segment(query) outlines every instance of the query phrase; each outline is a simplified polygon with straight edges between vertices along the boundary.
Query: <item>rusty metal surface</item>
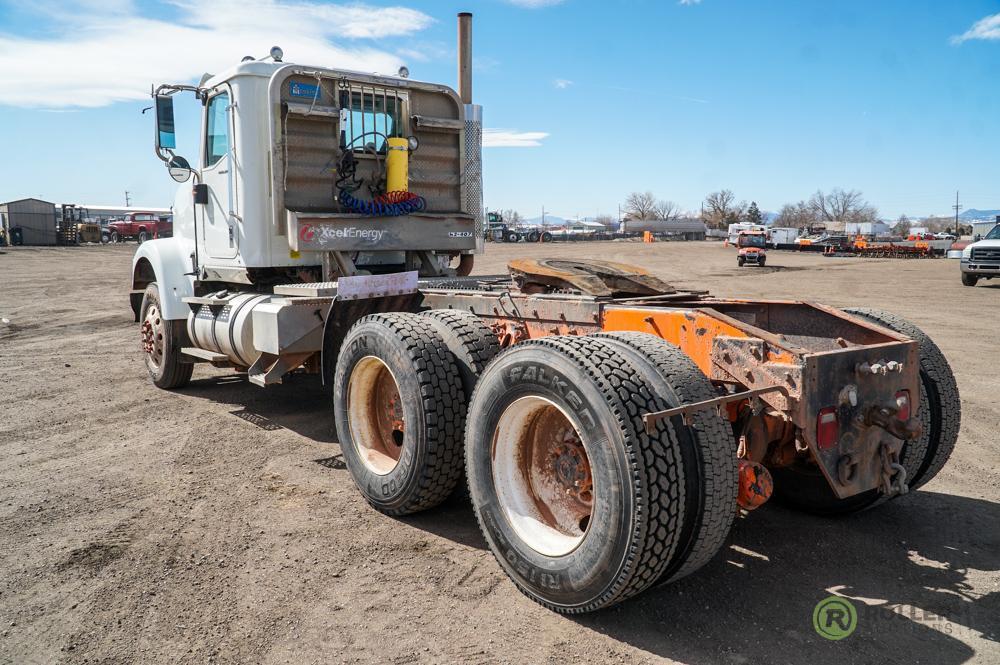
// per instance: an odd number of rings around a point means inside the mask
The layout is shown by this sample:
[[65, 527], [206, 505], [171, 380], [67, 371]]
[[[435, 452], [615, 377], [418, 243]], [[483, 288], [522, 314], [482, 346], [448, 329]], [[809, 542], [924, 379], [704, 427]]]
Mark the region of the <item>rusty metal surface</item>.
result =
[[575, 289], [587, 295], [609, 297], [619, 295], [657, 295], [677, 292], [675, 288], [644, 270], [631, 265], [607, 261], [558, 259], [516, 259], [507, 264], [516, 284], [525, 292], [564, 288]]
[[[895, 396], [899, 391], [908, 390], [914, 405], [919, 394], [919, 367], [918, 344], [912, 340], [863, 347], [846, 348], [840, 351], [811, 354], [805, 357], [803, 399], [793, 417], [801, 429], [800, 435], [808, 445], [812, 456], [826, 477], [837, 496], [843, 498], [881, 486], [882, 478], [881, 446], [888, 445], [897, 455], [903, 441], [868, 416], [873, 407], [896, 412]], [[816, 422], [821, 409], [836, 407], [839, 426], [839, 439], [836, 446], [822, 451], [817, 444]], [[899, 371], [874, 374], [861, 368], [878, 364], [886, 367], [892, 361]]]
[[786, 394], [787, 390], [782, 386], [772, 386], [750, 390], [741, 391], [711, 399], [692, 403], [656, 412], [652, 412], [644, 415], [643, 420], [647, 433], [654, 434], [656, 430], [656, 423], [664, 419], [678, 415], [682, 415], [687, 423], [690, 414], [702, 410], [721, 407], [733, 402], [740, 402], [758, 397], [774, 392]]
[[[491, 283], [481, 290], [423, 289], [424, 307], [461, 309], [482, 316], [504, 345], [548, 335], [582, 335], [602, 331], [635, 331], [653, 334], [681, 349], [716, 385], [727, 385], [738, 394], [649, 416], [656, 418], [682, 414], [697, 408], [727, 407], [729, 419], [746, 427], [747, 445], [753, 448], [753, 460], [779, 467], [807, 459], [815, 460], [838, 497], [846, 497], [885, 485], [885, 451], [898, 458], [903, 436], [912, 435], [904, 423], [896, 424], [870, 417], [870, 410], [894, 409], [895, 394], [903, 389], [919, 395], [917, 344], [905, 337], [827, 307], [804, 302], [726, 300], [685, 293], [629, 298], [561, 293], [533, 294], [517, 290], [513, 284]], [[835, 446], [820, 451], [816, 440], [818, 411], [830, 407], [837, 407], [840, 438]], [[761, 422], [747, 421], [738, 413], [748, 399], [762, 405], [756, 416]], [[512, 262], [512, 271], [519, 265], [536, 277], [539, 270], [536, 262]], [[552, 285], [562, 283], [559, 265], [551, 266]]]

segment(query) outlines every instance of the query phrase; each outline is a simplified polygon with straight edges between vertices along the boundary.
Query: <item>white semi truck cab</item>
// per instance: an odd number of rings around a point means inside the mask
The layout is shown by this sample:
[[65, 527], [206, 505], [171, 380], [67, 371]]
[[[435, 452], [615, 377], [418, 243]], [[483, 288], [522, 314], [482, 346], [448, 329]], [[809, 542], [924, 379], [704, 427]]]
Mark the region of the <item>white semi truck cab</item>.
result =
[[[158, 384], [167, 387], [190, 376], [190, 362], [203, 361], [249, 368], [251, 380], [266, 385], [319, 353], [329, 303], [346, 288], [372, 297], [416, 290], [416, 278], [468, 275], [474, 254], [482, 250], [481, 108], [471, 103], [471, 71], [467, 58], [459, 61], [461, 95], [447, 86], [410, 80], [404, 67], [396, 77], [284, 62], [282, 50], [275, 46], [264, 60], [249, 58], [218, 75], [205, 74], [198, 85], [160, 85], [153, 90], [156, 125], [155, 151], [180, 186], [174, 201], [174, 237], [141, 244], [133, 260], [131, 304], [154, 365], [149, 368]], [[200, 155], [178, 155], [173, 99], [191, 93], [201, 102]], [[470, 15], [461, 15], [460, 25], [471, 35]], [[172, 336], [175, 348], [163, 347], [163, 338]]]

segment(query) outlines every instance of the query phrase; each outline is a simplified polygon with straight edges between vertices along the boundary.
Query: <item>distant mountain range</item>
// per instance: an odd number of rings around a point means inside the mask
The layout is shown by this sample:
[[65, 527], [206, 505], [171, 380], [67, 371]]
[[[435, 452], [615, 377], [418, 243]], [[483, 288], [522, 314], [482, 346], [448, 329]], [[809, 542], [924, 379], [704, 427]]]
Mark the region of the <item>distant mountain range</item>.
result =
[[969, 209], [960, 213], [959, 218], [966, 221], [978, 220], [989, 221], [994, 221], [999, 214], [1000, 216], [1000, 210], [994, 209], [987, 210], [973, 209]]

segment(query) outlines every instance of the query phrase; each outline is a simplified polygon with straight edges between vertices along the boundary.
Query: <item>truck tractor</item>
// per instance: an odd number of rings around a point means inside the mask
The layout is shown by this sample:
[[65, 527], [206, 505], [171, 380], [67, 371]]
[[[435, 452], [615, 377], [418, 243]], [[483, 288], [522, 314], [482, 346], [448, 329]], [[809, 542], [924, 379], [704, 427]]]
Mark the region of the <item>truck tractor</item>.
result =
[[766, 248], [767, 240], [765, 231], [753, 230], [739, 231], [737, 239], [738, 255], [737, 260], [739, 268], [747, 264], [761, 267], [765, 266], [766, 260]]
[[980, 279], [992, 279], [1000, 276], [1000, 224], [992, 228], [984, 237], [966, 246], [962, 251], [960, 266], [962, 283], [966, 286], [976, 286]]
[[[870, 309], [840, 310], [809, 302], [716, 298], [703, 291], [678, 289], [639, 268], [605, 261], [518, 258], [503, 275], [469, 276], [475, 254], [482, 250], [481, 111], [471, 96], [471, 14], [459, 14], [459, 90], [407, 78], [287, 63], [278, 47], [266, 59], [248, 59], [195, 85], [162, 84], [154, 89], [155, 151], [181, 186], [175, 200], [175, 237], [144, 242], [133, 261], [131, 302], [150, 380], [164, 390], [182, 389], [198, 364], [232, 368], [265, 390], [292, 372], [316, 374], [332, 393], [332, 416], [346, 464], [359, 493], [376, 510], [397, 517], [433, 509], [466, 482], [474, 512], [497, 563], [522, 593], [558, 613], [581, 613], [605, 608], [698, 571], [722, 548], [736, 514], [750, 512], [774, 496], [795, 508], [828, 515], [854, 513], [906, 495], [933, 478], [948, 459], [958, 435], [960, 406], [956, 383], [940, 350], [917, 327], [892, 314]], [[201, 153], [190, 161], [176, 152], [173, 99], [190, 93], [202, 104]]]

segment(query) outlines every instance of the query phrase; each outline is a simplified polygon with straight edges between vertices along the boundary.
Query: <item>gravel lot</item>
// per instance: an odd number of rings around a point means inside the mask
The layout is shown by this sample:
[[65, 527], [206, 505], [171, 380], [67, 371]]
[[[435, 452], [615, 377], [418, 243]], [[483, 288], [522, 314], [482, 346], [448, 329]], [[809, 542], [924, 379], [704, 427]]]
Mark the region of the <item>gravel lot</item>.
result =
[[[962, 395], [963, 426], [956, 452], [942, 473], [921, 491], [865, 514], [834, 520], [809, 517], [772, 504], [738, 521], [723, 552], [698, 574], [605, 612], [574, 618], [552, 614], [517, 593], [486, 550], [469, 506], [459, 501], [405, 520], [386, 517], [369, 508], [353, 488], [334, 435], [330, 405], [313, 377], [297, 377], [265, 391], [224, 370], [197, 368], [191, 386], [175, 393], [160, 392], [147, 382], [127, 297], [132, 246], [0, 249], [0, 351], [0, 660], [4, 662], [580, 663], [610, 662], [773, 663], [952, 663], [1000, 661], [1000, 357], [996, 324], [1000, 321], [1000, 286], [961, 287], [957, 262], [944, 260], [857, 260], [774, 252], [765, 269], [737, 269], [734, 251], [711, 243], [581, 243], [534, 246], [491, 245], [476, 271], [497, 273], [512, 256], [597, 257], [640, 264], [680, 287], [708, 289], [720, 296], [798, 299], [885, 308], [909, 318], [932, 336], [952, 363]], [[823, 640], [811, 627], [812, 608], [832, 590], [855, 599], [860, 619], [855, 634], [838, 642]]]

